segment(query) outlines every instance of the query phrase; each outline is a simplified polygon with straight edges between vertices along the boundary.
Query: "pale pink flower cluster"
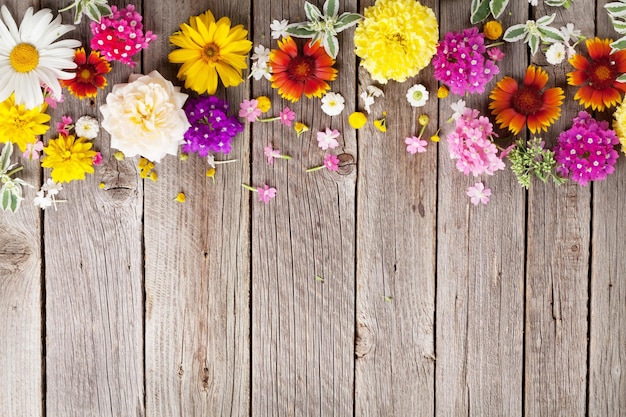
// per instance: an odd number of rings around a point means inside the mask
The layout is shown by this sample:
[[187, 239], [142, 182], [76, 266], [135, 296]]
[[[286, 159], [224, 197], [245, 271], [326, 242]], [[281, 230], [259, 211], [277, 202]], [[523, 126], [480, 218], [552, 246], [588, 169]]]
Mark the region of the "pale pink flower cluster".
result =
[[456, 121], [456, 127], [454, 131], [448, 134], [447, 139], [450, 157], [457, 160], [456, 165], [457, 169], [467, 175], [471, 173], [475, 176], [486, 174], [492, 175], [496, 171], [504, 169], [505, 165], [501, 158], [497, 154], [497, 148], [490, 138], [496, 135], [493, 131], [493, 126], [487, 117], [481, 116], [477, 109], [465, 108], [460, 116]]

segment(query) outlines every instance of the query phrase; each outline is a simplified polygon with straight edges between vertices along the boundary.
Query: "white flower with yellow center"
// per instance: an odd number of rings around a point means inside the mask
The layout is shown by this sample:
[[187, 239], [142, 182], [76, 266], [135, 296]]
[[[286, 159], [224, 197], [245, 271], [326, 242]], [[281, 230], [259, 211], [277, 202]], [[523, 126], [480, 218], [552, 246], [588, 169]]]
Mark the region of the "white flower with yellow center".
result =
[[101, 124], [111, 135], [111, 147], [121, 150], [128, 158], [139, 154], [152, 162], [158, 162], [167, 154], [176, 155], [179, 147], [183, 142], [183, 137], [190, 124], [182, 107], [189, 95], [180, 92], [180, 87], [175, 87], [157, 71], [152, 71], [149, 75], [132, 74], [129, 79], [129, 83], [115, 85], [106, 98], [106, 104], [99, 108], [104, 118]]
[[322, 104], [321, 108], [327, 115], [332, 116], [336, 116], [340, 114], [343, 110], [345, 105], [345, 101], [342, 95], [338, 93], [332, 92], [328, 92], [321, 100]]
[[77, 68], [74, 62], [74, 48], [81, 45], [80, 41], [72, 39], [56, 40], [60, 37], [74, 29], [74, 26], [61, 24], [61, 14], [54, 18], [50, 9], [42, 9], [33, 14], [33, 7], [28, 8], [21, 23], [19, 29], [7, 7], [3, 5], [0, 10], [1, 15], [0, 24], [0, 89], [0, 103], [5, 100], [14, 92], [16, 104], [24, 104], [26, 108], [31, 109], [43, 104], [44, 100], [42, 89], [42, 85], [47, 85], [57, 98], [61, 96], [61, 88], [58, 79], [73, 79], [76, 74], [64, 70]]

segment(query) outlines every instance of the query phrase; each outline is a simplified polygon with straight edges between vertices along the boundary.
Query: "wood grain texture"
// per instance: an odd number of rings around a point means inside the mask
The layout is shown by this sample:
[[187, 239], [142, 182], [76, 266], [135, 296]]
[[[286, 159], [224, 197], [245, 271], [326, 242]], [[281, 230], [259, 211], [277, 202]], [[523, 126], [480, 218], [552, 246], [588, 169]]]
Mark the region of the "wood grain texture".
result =
[[[437, 145], [427, 140], [437, 129], [437, 84], [433, 77], [431, 68], [426, 68], [417, 75], [403, 83], [392, 81], [382, 87], [386, 96], [378, 98], [369, 116], [370, 122], [359, 131], [359, 175], [357, 199], [357, 305], [355, 379], [355, 416], [432, 416], [434, 412], [434, 372], [435, 368], [434, 331], [437, 163]], [[417, 120], [422, 113], [431, 118], [423, 137], [428, 141], [427, 152], [411, 155], [406, 150], [405, 137], [418, 135], [421, 128]], [[432, 97], [424, 107], [413, 109], [406, 100], [406, 90], [416, 83], [423, 83]], [[387, 111], [387, 133], [378, 132], [371, 121], [382, 116], [382, 111]], [[362, 66], [359, 72], [359, 93], [374, 83]], [[427, 5], [438, 14], [436, 1], [425, 1]], [[373, 5], [373, 1], [361, 2], [361, 8]]]
[[[626, 258], [622, 255], [626, 223], [621, 215], [626, 208], [623, 196], [626, 191], [626, 164], [622, 153], [616, 165], [615, 173], [604, 181], [594, 183], [592, 190], [592, 210], [590, 311], [589, 371], [588, 369], [589, 387], [588, 409], [590, 417], [615, 417], [626, 415], [626, 359], [624, 355], [626, 351]], [[609, 1], [599, 0], [596, 6], [596, 35], [602, 38], [617, 38], [604, 6]]]
[[[536, 181], [529, 190], [527, 241], [527, 276], [525, 338], [525, 404], [527, 417], [585, 415], [587, 376], [587, 315], [590, 236], [590, 189], [569, 181], [559, 188], [550, 182], [545, 184]], [[565, 74], [572, 68], [566, 65], [548, 66], [545, 61], [535, 57], [534, 63], [544, 66], [549, 75], [549, 86], [560, 86], [566, 91], [566, 98], [560, 119], [542, 136], [550, 148], [554, 145], [560, 132], [570, 127], [572, 118], [583, 108], [573, 99], [576, 89], [567, 86]], [[559, 9], [553, 26], [559, 27], [570, 21], [587, 36], [592, 36], [594, 28], [594, 15], [584, 10], [594, 10], [594, 1], [583, 0], [574, 3], [569, 10]], [[535, 8], [535, 18], [554, 13], [553, 9], [540, 5]]]
[[[21, 164], [25, 168], [17, 175], [36, 188], [23, 187], [25, 198], [19, 211], [15, 214], [0, 211], [0, 382], [0, 416], [13, 417], [39, 417], [43, 415], [43, 384], [42, 313], [42, 294], [41, 223], [41, 213], [31, 205], [41, 181], [40, 169], [37, 162], [23, 159], [19, 148], [15, 146], [12, 162]], [[8, 9], [16, 19], [21, 19], [28, 6], [38, 7], [38, 1], [23, 1], [18, 4], [7, 4]]]
[[[46, 272], [46, 414], [57, 416], [144, 416], [143, 365], [143, 266], [141, 242], [142, 185], [132, 161], [118, 161], [112, 156], [107, 133], [101, 130], [94, 147], [102, 152], [104, 164], [84, 181], [76, 181], [65, 185], [60, 197], [67, 200], [58, 210], [48, 209], [45, 213], [44, 232]], [[70, 115], [74, 120], [86, 114], [102, 120], [98, 109], [113, 84], [126, 81], [131, 70], [117, 61], [108, 79], [109, 87], [92, 102], [88, 99], [80, 101], [65, 92], [65, 102], [52, 112], [52, 121], [60, 120], [61, 115]], [[89, 20], [84, 20], [70, 36], [86, 41], [89, 35]], [[58, 2], [45, 0], [41, 5], [56, 10]], [[73, 14], [69, 11], [63, 15], [64, 22], [72, 22]], [[100, 181], [105, 183], [105, 189], [98, 188]], [[45, 179], [50, 176], [49, 170], [44, 170]], [[125, 6], [122, 1], [110, 3]], [[57, 134], [54, 126], [50, 133]]]
[[[271, 115], [276, 115], [287, 105], [296, 112], [297, 118], [312, 128], [298, 139], [294, 130], [277, 122], [252, 125], [252, 182], [256, 186], [266, 183], [277, 188], [277, 197], [266, 206], [258, 201], [255, 194], [252, 206], [252, 373], [252, 415], [256, 417], [275, 416], [345, 416], [353, 413], [353, 376], [354, 316], [356, 135], [346, 121], [355, 104], [356, 85], [355, 72], [352, 38], [354, 28], [339, 34], [340, 51], [336, 67], [343, 76], [330, 83], [332, 91], [340, 92], [345, 99], [345, 110], [340, 116], [330, 117], [322, 113], [320, 99], [303, 99], [296, 103], [282, 101], [266, 80], [253, 83], [253, 96], [266, 95], [272, 99]], [[273, 19], [287, 18], [292, 22], [305, 20], [303, 2], [272, 1], [255, 2], [253, 10], [255, 46], [261, 43], [267, 47], [277, 48], [276, 40], [271, 40], [269, 25]], [[323, 164], [324, 152], [317, 147], [316, 132], [327, 127], [336, 128], [342, 133], [339, 147], [331, 151], [344, 161], [338, 173], [322, 170], [306, 174], [305, 169]], [[293, 156], [293, 160], [276, 160], [273, 166], [268, 165], [262, 151], [270, 143], [285, 154]], [[340, 1], [340, 11], [356, 11], [356, 1]], [[315, 0], [314, 4], [321, 7], [324, 2]], [[322, 277], [323, 281], [316, 280], [316, 275]], [[301, 48], [305, 40], [298, 40]]]
[[[436, 416], [522, 416], [522, 390], [523, 330], [525, 194], [511, 170], [497, 172], [492, 176], [466, 177], [456, 169], [456, 161], [450, 159], [446, 139], [440, 142], [437, 221], [436, 398]], [[507, 57], [499, 64], [500, 72], [487, 86], [483, 95], [464, 97], [468, 106], [477, 109], [484, 115], [488, 115], [488, 96], [496, 81], [507, 75], [520, 79], [524, 74], [527, 55], [525, 44], [515, 43], [500, 46]], [[451, 30], [458, 31], [469, 26], [470, 2], [441, 2], [441, 34]], [[493, 191], [488, 206], [472, 206], [466, 195], [466, 188], [480, 181]], [[526, 20], [528, 6], [527, 2], [511, 2], [502, 20], [504, 28]], [[440, 103], [440, 121], [448, 119], [452, 113], [449, 105], [460, 98], [451, 95]], [[442, 139], [454, 128], [454, 123], [442, 124]], [[509, 136], [508, 132], [500, 131], [501, 137]]]
[[[146, 300], [146, 411], [148, 416], [239, 416], [248, 414], [250, 405], [249, 306], [250, 276], [249, 195], [241, 189], [241, 182], [249, 182], [249, 133], [240, 133], [234, 140], [232, 153], [215, 159], [237, 159], [236, 163], [218, 165], [214, 182], [204, 174], [209, 167], [206, 160], [193, 154], [185, 162], [169, 156], [157, 165], [158, 181], [145, 183], [145, 205], [144, 224], [146, 259], [145, 270]], [[145, 23], [161, 36], [144, 55], [144, 71], [156, 69], [177, 85], [183, 84], [176, 79], [177, 66], [167, 62], [167, 55], [172, 49], [167, 39], [183, 23], [188, 23], [190, 16], [205, 12], [209, 6], [215, 17], [230, 16], [233, 25], [241, 24], [249, 29], [249, 2], [217, 2], [186, 1], [177, 3], [175, 8], [163, 7], [163, 2], [145, 2]], [[217, 95], [231, 103], [231, 114], [236, 114], [241, 101], [247, 97], [248, 87], [246, 83], [229, 89], [219, 88]], [[184, 192], [187, 199], [184, 205], [173, 200], [179, 192]]]

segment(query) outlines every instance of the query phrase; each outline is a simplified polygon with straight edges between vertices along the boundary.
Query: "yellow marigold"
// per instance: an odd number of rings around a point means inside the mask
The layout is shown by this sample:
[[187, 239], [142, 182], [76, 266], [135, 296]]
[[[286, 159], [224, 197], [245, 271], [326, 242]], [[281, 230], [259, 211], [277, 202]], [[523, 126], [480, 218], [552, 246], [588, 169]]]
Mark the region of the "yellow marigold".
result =
[[440, 86], [437, 92], [437, 97], [441, 99], [443, 99], [447, 97], [449, 93], [449, 89], [444, 85]]
[[351, 127], [355, 129], [359, 129], [363, 127], [366, 123], [367, 122], [367, 118], [364, 113], [360, 112], [354, 112], [349, 116], [348, 121]]
[[81, 136], [77, 139], [72, 135], [65, 136], [59, 135], [58, 139], [51, 139], [47, 147], [44, 148], [45, 156], [42, 161], [41, 166], [45, 168], [52, 168], [51, 177], [55, 182], [69, 182], [73, 180], [85, 180], [85, 173], [94, 173], [93, 158], [97, 153], [91, 149], [94, 144]]
[[486, 38], [493, 41], [499, 39], [503, 32], [502, 25], [497, 21], [493, 20], [486, 23], [483, 28], [483, 32]]
[[17, 145], [22, 152], [26, 151], [27, 144], [34, 144], [37, 140], [37, 135], [43, 135], [50, 127], [44, 124], [49, 122], [50, 118], [49, 114], [44, 113], [47, 107], [45, 103], [41, 106], [30, 109], [28, 109], [22, 104], [16, 106], [13, 93], [6, 100], [0, 103], [0, 142], [3, 143], [10, 141]]
[[264, 113], [268, 111], [271, 107], [271, 100], [266, 96], [260, 96], [256, 98], [256, 99], [258, 103], [257, 107]]
[[356, 55], [361, 58], [361, 63], [369, 72], [373, 79], [381, 83], [385, 83], [390, 79], [402, 82], [415, 75], [429, 64], [436, 51], [439, 36], [437, 19], [432, 9], [414, 0], [377, 0], [374, 6], [365, 8], [364, 18], [358, 25], [355, 31], [354, 39]]
[[623, 101], [617, 108], [613, 115], [614, 118], [612, 126], [616, 133], [620, 141], [622, 148], [622, 152], [626, 154], [626, 106]]

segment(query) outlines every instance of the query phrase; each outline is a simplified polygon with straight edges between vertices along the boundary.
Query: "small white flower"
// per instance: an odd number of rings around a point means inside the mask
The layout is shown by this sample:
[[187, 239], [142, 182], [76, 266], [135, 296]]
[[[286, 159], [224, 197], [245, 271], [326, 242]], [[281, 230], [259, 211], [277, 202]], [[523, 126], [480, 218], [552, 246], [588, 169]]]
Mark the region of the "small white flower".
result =
[[271, 32], [272, 30], [271, 35], [273, 39], [278, 39], [284, 37], [288, 35], [285, 29], [288, 25], [289, 24], [288, 20], [284, 19], [280, 21], [276, 20], [273, 20], [272, 24], [270, 26]]
[[454, 112], [452, 116], [451, 115], [451, 119], [455, 120], [459, 119], [462, 115], [466, 108], [466, 102], [461, 99], [456, 102], [451, 104], [451, 108]]
[[50, 177], [43, 186], [42, 184], [41, 191], [46, 191], [48, 196], [54, 196], [58, 194], [63, 188], [62, 183], [58, 183], [53, 180]]
[[207, 159], [207, 161], [210, 167], [215, 169], [216, 165], [215, 162], [215, 158], [213, 154], [208, 154]]
[[368, 85], [367, 88], [368, 95], [378, 98], [379, 97], [384, 96], [384, 92], [379, 88], [373, 85]]
[[97, 137], [99, 130], [99, 125], [98, 121], [94, 118], [89, 116], [82, 116], [76, 121], [75, 126], [75, 132], [79, 137], [83, 137], [89, 139], [93, 139]]
[[251, 57], [252, 60], [255, 61], [262, 63], [268, 63], [269, 61], [270, 49], [266, 48], [262, 45], [258, 45], [258, 46], [254, 48], [254, 53]]
[[561, 43], [556, 42], [551, 45], [546, 52], [546, 58], [548, 62], [552, 65], [557, 65], [562, 63], [566, 56], [566, 51], [565, 46]]
[[407, 99], [411, 105], [411, 106], [416, 107], [421, 107], [425, 105], [429, 97], [429, 93], [426, 89], [422, 84], [416, 84], [408, 90], [406, 95]]
[[33, 202], [35, 206], [40, 206], [38, 207], [45, 210], [47, 208], [52, 206], [52, 197], [49, 195], [44, 195], [44, 192], [45, 191], [41, 190], [37, 192], [37, 196], [34, 198]]
[[375, 101], [373, 96], [368, 95], [366, 91], [363, 91], [360, 95], [360, 96], [364, 103], [364, 109], [368, 112], [366, 113], [370, 113], [370, 108], [374, 103]]
[[257, 81], [264, 77], [269, 80], [271, 78], [271, 74], [269, 65], [267, 65], [267, 62], [257, 61], [252, 64], [250, 69], [250, 73], [249, 77], [253, 77]]
[[579, 37], [580, 39], [581, 33], [581, 31], [574, 28], [574, 25], [571, 23], [567, 23], [565, 27], [561, 27], [560, 30], [564, 38], [566, 43], [569, 43], [571, 39], [572, 40], [577, 41]]
[[321, 108], [327, 115], [331, 116], [335, 116], [340, 114], [343, 110], [345, 101], [341, 94], [333, 92], [328, 92], [321, 100], [322, 104]]

